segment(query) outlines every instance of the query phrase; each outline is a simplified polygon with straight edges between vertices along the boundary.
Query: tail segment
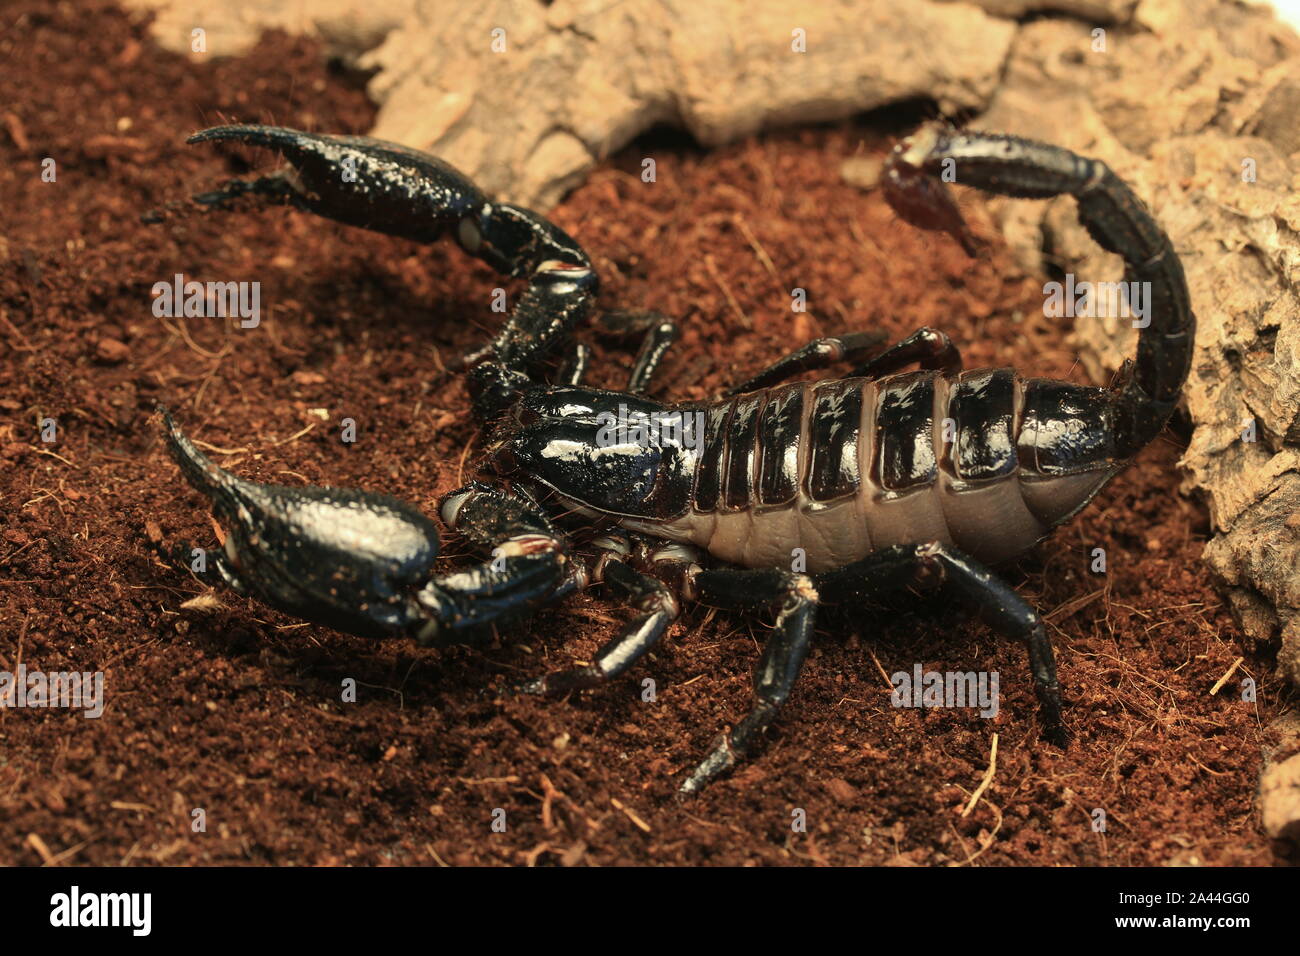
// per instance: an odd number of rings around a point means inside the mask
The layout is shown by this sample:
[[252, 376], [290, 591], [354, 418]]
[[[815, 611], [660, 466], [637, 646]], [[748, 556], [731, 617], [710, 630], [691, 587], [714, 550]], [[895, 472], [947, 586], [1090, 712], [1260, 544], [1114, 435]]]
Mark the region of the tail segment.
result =
[[1145, 312], [1134, 325], [1140, 329], [1136, 362], [1126, 362], [1120, 381], [1112, 388], [1116, 451], [1125, 458], [1133, 455], [1158, 435], [1172, 413], [1189, 371], [1194, 345], [1195, 323], [1183, 268], [1166, 234], [1132, 190], [1101, 161], [1080, 156], [1063, 148], [1004, 135], [958, 132], [931, 125], [898, 146], [886, 162], [885, 196], [902, 218], [919, 227], [950, 232], [968, 248], [968, 235], [956, 205], [934, 176], [1013, 198], [1043, 199], [1069, 193], [1077, 200], [1079, 220], [1101, 248], [1121, 256], [1125, 264], [1124, 283], [1142, 283]]

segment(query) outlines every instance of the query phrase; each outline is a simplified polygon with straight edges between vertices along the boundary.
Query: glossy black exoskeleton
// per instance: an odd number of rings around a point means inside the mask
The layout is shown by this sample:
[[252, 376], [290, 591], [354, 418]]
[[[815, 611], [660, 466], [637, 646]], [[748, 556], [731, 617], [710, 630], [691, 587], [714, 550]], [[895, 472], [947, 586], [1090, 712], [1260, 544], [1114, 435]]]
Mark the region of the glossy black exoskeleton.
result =
[[[263, 127], [227, 126], [201, 132], [190, 141], [235, 140], [278, 148], [292, 168], [197, 197], [211, 206], [248, 194], [283, 200], [344, 222], [425, 242], [451, 231], [464, 249], [509, 275], [529, 278], [529, 288], [495, 341], [467, 360], [472, 407], [487, 434], [478, 480], [444, 497], [440, 517], [487, 557], [466, 569], [435, 574], [439, 532], [418, 510], [385, 496], [343, 489], [288, 488], [243, 481], [209, 462], [165, 412], [166, 438], [188, 481], [209, 499], [227, 537], [214, 569], [230, 587], [291, 614], [359, 635], [409, 635], [430, 645], [473, 641], [496, 625], [599, 581], [637, 612], [589, 664], [545, 675], [519, 688], [548, 695], [594, 686], [625, 671], [662, 637], [679, 612], [678, 595], [722, 608], [779, 608], [755, 675], [755, 705], [683, 782], [682, 791], [695, 792], [752, 750], [790, 692], [808, 651], [818, 604], [867, 602], [900, 588], [942, 588], [985, 613], [996, 628], [1026, 643], [1048, 738], [1065, 742], [1053, 650], [1039, 615], [985, 566], [1022, 552], [1081, 507], [1165, 425], [1189, 370], [1195, 326], [1182, 269], [1165, 234], [1128, 187], [1103, 164], [1059, 148], [1015, 138], [927, 127], [893, 151], [884, 170], [884, 193], [905, 221], [952, 233], [969, 251], [973, 241], [937, 173], [952, 164], [961, 184], [1017, 198], [1071, 195], [1091, 236], [1126, 262], [1125, 280], [1149, 288], [1136, 359], [1111, 389], [1019, 377], [1011, 368], [962, 372], [960, 356], [943, 332], [927, 328], [882, 351], [880, 334], [864, 332], [817, 340], [783, 358], [725, 396], [701, 403], [663, 404], [642, 394], [675, 333], [674, 324], [650, 313], [639, 318], [647, 336], [625, 392], [582, 387], [588, 351], [569, 334], [591, 311], [598, 283], [587, 256], [574, 240], [532, 211], [491, 201], [446, 163], [394, 144]], [[780, 385], [798, 372], [851, 362], [847, 378]], [[562, 383], [544, 383], [538, 371], [561, 354], [572, 356]], [[575, 538], [551, 518], [580, 515], [585, 530]]]

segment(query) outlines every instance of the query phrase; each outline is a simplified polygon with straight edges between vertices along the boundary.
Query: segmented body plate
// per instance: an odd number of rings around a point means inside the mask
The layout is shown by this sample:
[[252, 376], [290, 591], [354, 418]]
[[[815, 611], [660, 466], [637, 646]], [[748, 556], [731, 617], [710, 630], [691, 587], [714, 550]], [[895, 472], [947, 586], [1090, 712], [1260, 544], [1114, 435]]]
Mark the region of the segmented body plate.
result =
[[843, 565], [885, 546], [938, 539], [992, 564], [1015, 556], [1081, 508], [1119, 467], [1113, 454], [1109, 399], [1106, 390], [1047, 380], [1022, 380], [1010, 369], [972, 371], [949, 377], [934, 371], [911, 372], [875, 380], [847, 379], [786, 385], [735, 397], [704, 407], [706, 426], [702, 447], [696, 450], [690, 508], [666, 520], [624, 518], [623, 526], [699, 545], [721, 559], [748, 567], [790, 566], [799, 547], [811, 572]]

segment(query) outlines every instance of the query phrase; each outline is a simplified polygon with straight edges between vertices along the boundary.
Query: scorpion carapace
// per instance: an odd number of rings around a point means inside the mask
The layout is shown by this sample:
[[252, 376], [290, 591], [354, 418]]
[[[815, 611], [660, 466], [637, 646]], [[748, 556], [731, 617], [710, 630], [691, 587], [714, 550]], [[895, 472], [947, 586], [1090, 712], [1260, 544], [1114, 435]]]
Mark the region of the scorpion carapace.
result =
[[[755, 704], [684, 781], [682, 791], [696, 792], [753, 749], [789, 694], [810, 646], [817, 605], [867, 603], [903, 589], [943, 589], [984, 613], [996, 629], [1026, 643], [1047, 738], [1066, 744], [1052, 647], [1039, 615], [985, 566], [1023, 552], [1078, 510], [1166, 424], [1189, 368], [1194, 327], [1184, 275], [1167, 237], [1129, 188], [1099, 161], [1023, 139], [928, 126], [896, 148], [885, 163], [884, 190], [892, 206], [910, 223], [951, 233], [970, 250], [971, 237], [937, 173], [952, 170], [958, 183], [1013, 197], [1073, 196], [1090, 235], [1124, 259], [1127, 281], [1147, 284], [1137, 356], [1110, 389], [1020, 377], [1009, 368], [965, 372], [948, 336], [928, 327], [883, 350], [877, 332], [856, 332], [808, 343], [713, 402], [667, 404], [642, 395], [675, 333], [675, 324], [652, 313], [605, 316], [647, 333], [625, 392], [582, 387], [588, 351], [568, 334], [590, 312], [597, 283], [585, 252], [536, 213], [487, 201], [464, 176], [430, 157], [389, 144], [252, 127], [224, 127], [193, 139], [238, 139], [280, 147], [294, 169], [199, 197], [216, 206], [245, 193], [284, 198], [323, 215], [425, 241], [450, 227], [465, 247], [512, 275], [530, 277], [530, 287], [495, 341], [466, 360], [474, 412], [488, 436], [477, 480], [442, 499], [441, 520], [491, 557], [462, 570], [434, 574], [438, 531], [418, 510], [382, 495], [350, 490], [278, 487], [243, 481], [211, 463], [165, 414], [168, 445], [192, 485], [207, 496], [228, 534], [213, 569], [230, 587], [292, 614], [360, 635], [410, 635], [427, 645], [474, 641], [495, 625], [598, 582], [637, 612], [589, 663], [531, 680], [515, 690], [549, 695], [592, 687], [623, 673], [661, 639], [679, 612], [678, 596], [723, 608], [779, 608], [755, 674]], [[850, 362], [850, 377], [781, 384], [798, 373]], [[571, 357], [558, 383], [539, 380], [545, 362]], [[563, 532], [550, 514], [583, 514], [581, 532]]]

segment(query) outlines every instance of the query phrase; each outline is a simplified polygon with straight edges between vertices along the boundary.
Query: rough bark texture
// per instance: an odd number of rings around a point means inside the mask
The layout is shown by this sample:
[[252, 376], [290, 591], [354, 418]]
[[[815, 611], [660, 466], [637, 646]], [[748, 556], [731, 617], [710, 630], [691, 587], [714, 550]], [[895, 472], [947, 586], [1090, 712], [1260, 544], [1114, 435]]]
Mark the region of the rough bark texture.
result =
[[363, 0], [123, 0], [122, 7], [151, 12], [154, 18], [149, 32], [162, 48], [181, 53], [193, 53], [193, 30], [204, 30], [205, 56], [242, 56], [251, 50], [265, 30], [280, 29], [289, 33], [317, 36], [324, 41], [331, 54], [352, 58], [378, 45], [386, 35], [404, 21], [415, 5], [415, 0], [380, 0], [374, 3]]
[[[262, 25], [322, 33], [340, 53], [355, 54], [381, 36], [387, 38], [356, 60], [362, 68], [379, 70], [368, 90], [381, 107], [374, 135], [437, 153], [503, 198], [549, 208], [599, 161], [657, 123], [681, 126], [707, 146], [728, 142], [768, 127], [835, 119], [911, 97], [933, 97], [946, 112], [979, 109], [988, 103], [1016, 28], [1013, 23], [992, 17], [973, 5], [901, 0], [864, 5], [850, 2], [815, 4], [797, 10], [778, 0], [739, 4], [731, 0], [580, 0], [543, 5], [535, 0], [507, 0], [489, 5], [423, 0], [373, 10], [345, 0], [312, 7], [309, 16], [295, 3], [233, 4], [225, 20], [195, 3], [165, 1], [154, 31], [162, 44], [189, 51], [191, 28], [211, 22], [208, 51], [232, 54], [248, 47]], [[153, 7], [161, 0], [136, 0]]]
[[1269, 760], [1260, 777], [1258, 803], [1262, 829], [1276, 844], [1284, 854], [1292, 847], [1300, 847], [1300, 714], [1292, 711], [1274, 721], [1272, 728], [1284, 743], [1267, 755]]

